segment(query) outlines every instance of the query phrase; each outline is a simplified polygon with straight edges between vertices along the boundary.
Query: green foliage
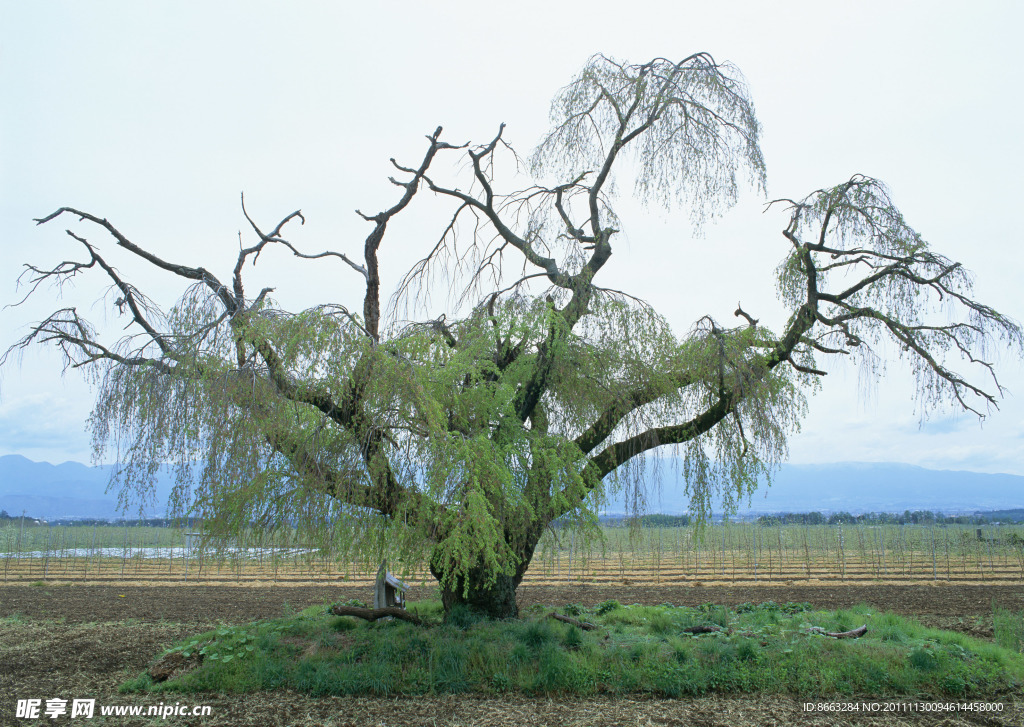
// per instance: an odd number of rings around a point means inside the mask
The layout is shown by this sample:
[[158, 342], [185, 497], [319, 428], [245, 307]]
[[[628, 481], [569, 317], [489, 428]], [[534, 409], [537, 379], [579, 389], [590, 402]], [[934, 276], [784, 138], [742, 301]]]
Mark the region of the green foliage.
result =
[[729, 627], [730, 611], [725, 606], [713, 604], [702, 604], [698, 609], [710, 622], [723, 628]]
[[536, 620], [530, 622], [523, 626], [519, 632], [519, 637], [522, 642], [533, 649], [538, 649], [551, 642], [555, 639], [555, 630], [548, 620]]
[[463, 604], [457, 604], [444, 615], [444, 623], [448, 624], [458, 629], [465, 630], [487, 619], [484, 615]]
[[914, 668], [923, 671], [936, 671], [939, 667], [939, 654], [933, 649], [922, 647], [918, 647], [911, 651], [908, 658], [910, 665]]
[[[338, 620], [318, 607], [281, 619], [205, 632], [168, 650], [204, 656], [199, 668], [158, 685], [146, 673], [123, 684], [121, 691], [246, 691], [286, 688], [318, 695], [416, 695], [441, 693], [614, 694], [642, 693], [666, 697], [720, 693], [794, 694], [809, 697], [855, 696], [878, 699], [910, 694], [923, 699], [991, 699], [1024, 687], [1024, 654], [962, 635], [925, 628], [912, 621], [862, 606], [838, 612], [780, 608], [777, 604], [748, 604], [738, 611], [711, 604], [698, 608], [624, 606], [595, 617], [601, 629], [590, 633], [543, 616], [525, 621], [486, 621], [464, 630], [449, 623], [420, 628], [399, 620], [373, 624], [362, 620], [339, 631]], [[858, 640], [842, 641], [811, 633], [810, 627], [852, 620], [866, 621], [869, 633]], [[707, 624], [709, 614], [728, 622], [731, 629], [696, 635], [681, 631], [688, 625]], [[898, 628], [902, 640], [885, 638]]]
[[1016, 612], [993, 606], [993, 622], [995, 643], [1006, 649], [1020, 653], [1024, 653], [1024, 611]]
[[583, 631], [578, 627], [571, 624], [566, 631], [562, 641], [563, 645], [568, 649], [579, 649], [583, 642]]
[[882, 641], [902, 644], [911, 641], [911, 634], [908, 633], [908, 624], [906, 620], [892, 614], [885, 614], [876, 621], [879, 637]]
[[658, 635], [662, 635], [673, 631], [674, 621], [669, 611], [662, 610], [654, 613], [648, 618], [647, 625], [648, 630], [653, 634]]

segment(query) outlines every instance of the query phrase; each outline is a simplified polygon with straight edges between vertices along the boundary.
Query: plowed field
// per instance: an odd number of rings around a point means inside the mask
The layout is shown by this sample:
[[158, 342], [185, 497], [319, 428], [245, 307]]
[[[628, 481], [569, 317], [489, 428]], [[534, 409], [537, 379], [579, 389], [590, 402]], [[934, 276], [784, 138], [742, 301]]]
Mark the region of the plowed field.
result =
[[[207, 725], [211, 726], [272, 725], [613, 725], [900, 725], [904, 724], [983, 725], [1024, 725], [1024, 702], [1006, 702], [1002, 714], [970, 712], [807, 713], [799, 700], [787, 697], [660, 700], [632, 698], [550, 699], [462, 697], [378, 699], [315, 698], [285, 691], [250, 695], [169, 695], [165, 697], [116, 694], [117, 684], [146, 667], [157, 653], [178, 639], [220, 623], [236, 623], [276, 616], [315, 604], [370, 596], [366, 587], [290, 586], [151, 586], [127, 585], [0, 586], [0, 724]], [[993, 603], [1012, 610], [1024, 610], [1024, 585], [952, 585], [664, 586], [660, 587], [523, 585], [520, 589], [520, 607], [532, 604], [597, 603], [612, 597], [624, 603], [695, 605], [708, 602], [729, 604], [766, 601], [808, 601], [817, 607], [838, 608], [862, 602], [920, 618], [925, 623], [991, 639]], [[98, 705], [150, 706], [171, 703], [210, 705], [211, 716], [129, 717], [17, 720], [14, 715], [17, 699], [95, 698]], [[412, 600], [427, 594], [415, 586], [409, 595]]]

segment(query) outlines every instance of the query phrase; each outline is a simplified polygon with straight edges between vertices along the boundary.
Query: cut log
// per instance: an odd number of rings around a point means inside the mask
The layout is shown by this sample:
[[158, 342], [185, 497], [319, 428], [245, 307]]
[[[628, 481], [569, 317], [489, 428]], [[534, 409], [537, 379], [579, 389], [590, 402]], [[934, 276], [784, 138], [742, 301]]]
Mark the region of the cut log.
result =
[[601, 628], [598, 625], [588, 622], [581, 621], [570, 617], [551, 612], [548, 616], [557, 620], [577, 627], [587, 631], [595, 630]]
[[423, 625], [423, 621], [419, 618], [402, 608], [396, 606], [380, 608], [364, 608], [341, 605], [334, 605], [329, 609], [329, 613], [340, 616], [351, 616], [373, 621], [385, 617], [389, 616], [407, 621], [416, 625]]
[[820, 627], [812, 627], [808, 630], [812, 633], [816, 633], [835, 638], [858, 638], [866, 634], [867, 630], [866, 624], [853, 630], [842, 632], [828, 632]]

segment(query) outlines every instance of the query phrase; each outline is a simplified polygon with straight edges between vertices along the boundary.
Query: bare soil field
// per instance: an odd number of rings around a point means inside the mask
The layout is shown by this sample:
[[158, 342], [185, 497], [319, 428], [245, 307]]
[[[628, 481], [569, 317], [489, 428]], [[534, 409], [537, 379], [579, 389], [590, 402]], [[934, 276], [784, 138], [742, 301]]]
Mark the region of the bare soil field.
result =
[[[295, 693], [171, 695], [118, 695], [117, 685], [147, 667], [162, 649], [189, 635], [223, 623], [238, 623], [277, 616], [324, 602], [370, 597], [365, 586], [146, 586], [125, 584], [94, 586], [76, 585], [0, 586], [0, 725], [60, 724], [241, 726], [246, 725], [447, 725], [454, 726], [527, 725], [847, 725], [1024, 725], [1024, 699], [1006, 703], [1002, 714], [971, 712], [808, 713], [800, 700], [790, 697], [667, 699], [619, 698], [532, 699], [525, 697], [452, 696], [385, 699], [317, 698]], [[863, 602], [918, 618], [927, 624], [992, 638], [992, 604], [1017, 611], [1024, 609], [1024, 585], [956, 585], [662, 586], [634, 587], [522, 585], [519, 605], [596, 604], [611, 597], [625, 603], [692, 605], [720, 603], [807, 601], [820, 608], [840, 608]], [[15, 701], [28, 698], [95, 698], [98, 705], [210, 705], [210, 717], [128, 717], [16, 720]], [[428, 589], [413, 587], [410, 599], [430, 596]]]

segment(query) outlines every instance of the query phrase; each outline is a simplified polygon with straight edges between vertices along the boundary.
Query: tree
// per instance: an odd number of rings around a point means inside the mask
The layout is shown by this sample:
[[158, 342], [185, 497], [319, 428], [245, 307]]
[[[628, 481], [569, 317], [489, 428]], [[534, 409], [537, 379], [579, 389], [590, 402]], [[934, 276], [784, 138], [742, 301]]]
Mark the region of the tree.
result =
[[[982, 416], [1002, 392], [986, 352], [994, 343], [1022, 350], [1022, 328], [972, 297], [971, 278], [960, 265], [934, 253], [900, 215], [882, 182], [860, 175], [799, 200], [776, 200], [788, 208], [787, 255], [777, 271], [781, 298], [793, 313], [780, 331], [771, 331], [739, 306], [734, 327], [705, 316], [682, 338], [642, 299], [597, 285], [620, 225], [611, 207], [612, 172], [632, 173], [641, 200], [689, 206], [696, 225], [735, 202], [742, 178], [761, 190], [766, 176], [753, 106], [739, 70], [702, 52], [676, 62], [660, 58], [635, 66], [596, 55], [552, 103], [552, 129], [528, 161], [536, 183], [519, 191], [499, 192], [496, 159], [515, 153], [504, 139], [504, 125], [487, 144], [451, 145], [435, 130], [417, 167], [396, 163], [400, 198], [391, 208], [361, 217], [372, 226], [359, 261], [338, 250], [307, 254], [284, 236], [286, 225], [305, 218], [295, 211], [266, 231], [241, 207], [254, 235], [228, 277], [165, 258], [132, 241], [106, 218], [64, 207], [36, 222], [77, 217], [80, 231], [66, 230], [84, 249], [84, 258], [47, 268], [26, 265], [28, 295], [86, 272], [104, 275], [113, 285], [105, 304], [127, 320], [129, 335], [111, 342], [73, 307], [57, 309], [6, 352], [43, 344], [59, 348], [67, 365], [91, 373], [99, 391], [90, 423], [97, 452], [115, 442], [124, 491], [144, 493], [159, 463], [176, 463], [176, 504], [193, 504], [212, 534], [296, 526], [306, 539], [341, 552], [386, 555], [408, 567], [426, 563], [440, 584], [446, 609], [463, 603], [497, 617], [516, 615], [515, 594], [545, 527], [561, 518], [587, 529], [608, 489], [627, 488], [632, 500], [642, 499], [641, 462], [646, 454], [670, 446], [680, 451], [683, 481], [698, 521], [706, 517], [714, 496], [729, 504], [750, 493], [786, 454], [786, 444], [823, 372], [816, 357], [850, 356], [872, 367], [881, 341], [894, 341], [914, 367], [922, 403], [929, 408], [951, 403]], [[293, 315], [279, 308], [267, 287], [253, 296], [243, 286], [243, 268], [275, 250], [324, 264], [338, 260], [366, 284], [361, 314], [330, 302]], [[389, 223], [424, 189], [453, 204], [450, 222], [401, 281], [387, 314], [380, 297], [380, 254]], [[166, 313], [121, 273], [81, 230], [98, 228], [111, 236], [121, 252], [181, 278], [189, 287]], [[436, 158], [455, 154], [466, 160], [469, 190], [445, 183], [431, 170]], [[431, 317], [425, 311], [437, 275], [452, 292], [451, 308]], [[962, 321], [930, 322], [939, 304], [960, 312]], [[402, 307], [422, 316], [411, 324], [397, 320]], [[991, 391], [970, 378], [979, 373], [990, 381]]]

